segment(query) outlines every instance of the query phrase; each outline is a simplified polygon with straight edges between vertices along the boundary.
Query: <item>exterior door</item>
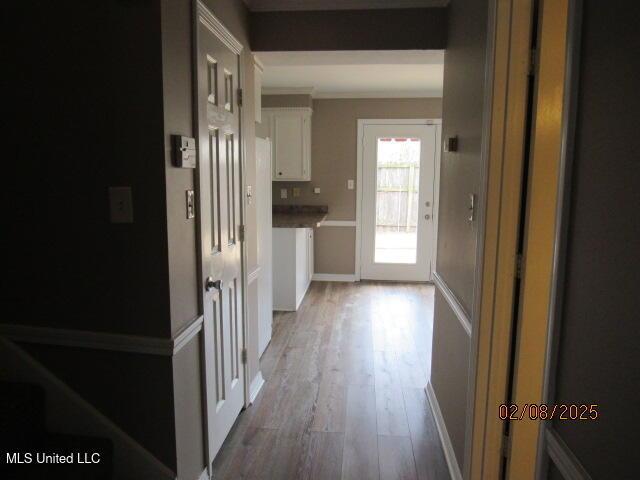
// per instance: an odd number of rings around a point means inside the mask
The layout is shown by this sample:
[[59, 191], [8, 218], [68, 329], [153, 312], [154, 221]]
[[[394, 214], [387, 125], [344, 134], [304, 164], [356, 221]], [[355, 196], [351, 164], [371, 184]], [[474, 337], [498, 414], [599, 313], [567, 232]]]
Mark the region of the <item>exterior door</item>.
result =
[[434, 236], [433, 206], [436, 150], [438, 143], [437, 139], [439, 124], [365, 124], [363, 128], [362, 147], [362, 196], [361, 279], [412, 281], [427, 281], [431, 279], [431, 270]]
[[209, 458], [213, 460], [244, 404], [245, 376], [242, 351], [244, 344], [243, 313], [242, 248], [240, 239], [241, 205], [240, 110], [237, 97], [239, 82], [239, 49], [233, 51], [228, 39], [223, 40], [215, 34], [221, 27], [211, 28], [217, 20], [203, 7], [199, 5], [197, 32], [197, 78], [199, 213], [202, 269], [202, 296], [203, 304], [207, 422]]

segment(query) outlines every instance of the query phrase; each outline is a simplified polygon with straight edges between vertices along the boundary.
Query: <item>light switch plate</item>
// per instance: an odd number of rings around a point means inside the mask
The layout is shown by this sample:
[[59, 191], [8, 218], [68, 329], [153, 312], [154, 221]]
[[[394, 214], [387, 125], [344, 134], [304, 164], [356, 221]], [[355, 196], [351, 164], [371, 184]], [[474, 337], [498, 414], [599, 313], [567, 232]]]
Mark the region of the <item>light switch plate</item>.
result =
[[288, 194], [287, 189], [283, 188], [281, 189], [280, 190], [280, 197], [281, 199], [285, 199], [288, 198]]
[[133, 208], [131, 187], [109, 187], [110, 219], [111, 223], [133, 223]]
[[189, 219], [193, 219], [195, 216], [195, 197], [194, 190], [186, 190], [186, 218]]
[[293, 187], [292, 190], [292, 197], [300, 197], [301, 191], [299, 187]]
[[314, 187], [313, 192], [315, 194], [320, 194], [321, 192], [321, 191], [320, 187]]
[[353, 179], [348, 179], [347, 184], [347, 189], [350, 190], [354, 190], [355, 186], [355, 183]]

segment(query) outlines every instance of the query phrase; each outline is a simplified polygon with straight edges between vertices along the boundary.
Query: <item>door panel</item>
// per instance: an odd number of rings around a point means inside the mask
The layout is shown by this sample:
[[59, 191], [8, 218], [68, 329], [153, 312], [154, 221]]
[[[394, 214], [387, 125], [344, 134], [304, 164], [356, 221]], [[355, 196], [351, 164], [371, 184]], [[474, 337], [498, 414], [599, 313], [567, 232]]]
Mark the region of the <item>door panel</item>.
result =
[[202, 297], [203, 301], [207, 423], [209, 459], [213, 460], [244, 404], [244, 370], [242, 362], [243, 334], [241, 245], [239, 241], [241, 180], [240, 155], [240, 113], [237, 101], [239, 70], [239, 56], [228, 48], [208, 27], [200, 12], [198, 28], [197, 75], [198, 144], [199, 148], [198, 172], [200, 208], [199, 212], [202, 270]]
[[434, 179], [438, 126], [422, 124], [368, 124], [363, 127], [362, 226], [361, 255], [361, 279], [423, 281], [430, 280], [434, 226], [433, 221], [434, 209], [433, 205]]

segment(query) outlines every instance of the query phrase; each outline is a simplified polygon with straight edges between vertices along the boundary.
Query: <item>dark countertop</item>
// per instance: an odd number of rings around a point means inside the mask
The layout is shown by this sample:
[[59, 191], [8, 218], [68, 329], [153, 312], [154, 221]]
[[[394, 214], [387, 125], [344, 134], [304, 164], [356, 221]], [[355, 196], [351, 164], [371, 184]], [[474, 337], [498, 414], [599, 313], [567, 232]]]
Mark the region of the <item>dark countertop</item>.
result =
[[328, 206], [286, 205], [274, 205], [273, 210], [272, 227], [277, 228], [310, 228], [317, 227], [319, 223], [326, 219], [328, 212]]

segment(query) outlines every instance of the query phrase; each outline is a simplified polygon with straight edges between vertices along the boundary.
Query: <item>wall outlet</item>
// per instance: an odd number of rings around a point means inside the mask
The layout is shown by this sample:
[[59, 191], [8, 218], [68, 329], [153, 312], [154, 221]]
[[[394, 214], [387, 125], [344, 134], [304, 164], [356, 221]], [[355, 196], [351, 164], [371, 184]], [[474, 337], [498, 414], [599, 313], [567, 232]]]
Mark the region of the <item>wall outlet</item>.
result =
[[283, 199], [287, 199], [288, 197], [288, 192], [286, 188], [281, 188], [280, 191], [280, 198]]
[[292, 190], [292, 197], [300, 197], [301, 191], [299, 187], [293, 187]]
[[353, 179], [348, 179], [347, 184], [347, 189], [350, 190], [354, 190], [355, 186], [355, 183]]
[[109, 187], [109, 191], [110, 219], [111, 223], [133, 223], [133, 204], [131, 187]]
[[315, 194], [320, 194], [321, 191], [320, 187], [314, 187], [313, 192]]

